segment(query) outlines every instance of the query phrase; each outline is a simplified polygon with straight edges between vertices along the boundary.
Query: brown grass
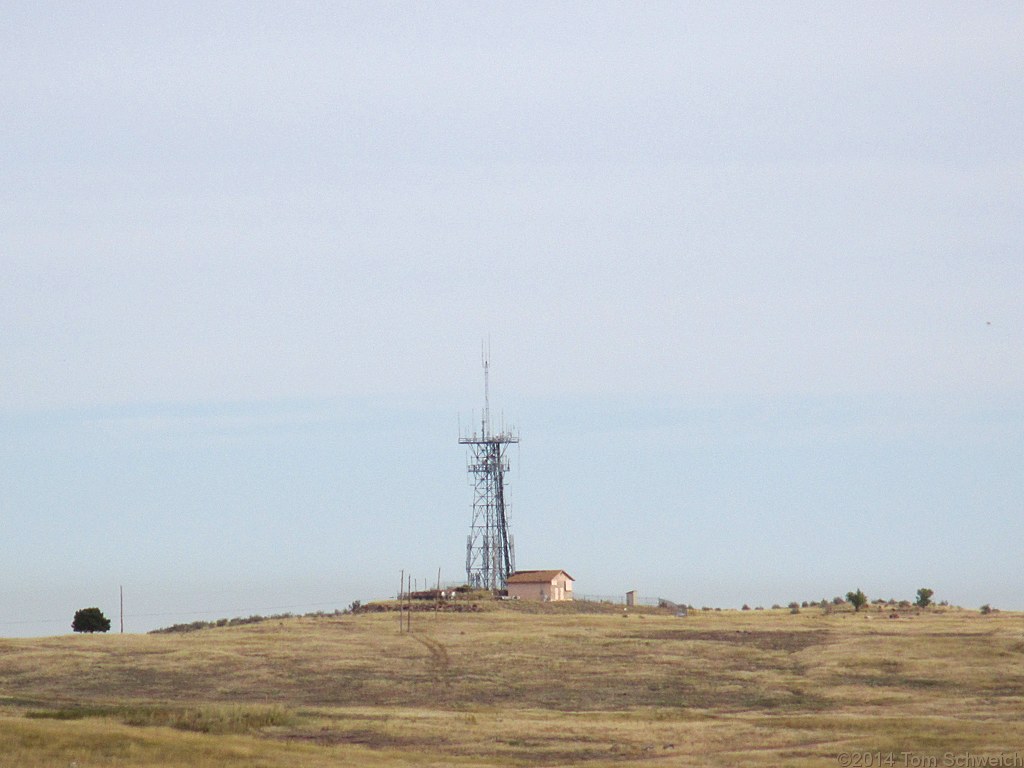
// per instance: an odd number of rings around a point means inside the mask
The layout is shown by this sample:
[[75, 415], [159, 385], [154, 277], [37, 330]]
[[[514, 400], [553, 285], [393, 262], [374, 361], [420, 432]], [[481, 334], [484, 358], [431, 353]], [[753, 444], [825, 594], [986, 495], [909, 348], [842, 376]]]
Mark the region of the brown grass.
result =
[[401, 634], [395, 613], [282, 620], [175, 635], [80, 636], [0, 642], [0, 767], [206, 765], [316, 766], [327, 765], [613, 765], [679, 764], [761, 766], [836, 765], [837, 753], [854, 750], [941, 758], [946, 753], [1024, 753], [1024, 623], [1019, 613], [928, 612], [890, 621], [883, 612], [821, 614], [817, 611], [699, 612], [684, 619], [650, 610], [625, 615], [619, 607], [585, 612], [580, 606], [490, 605], [475, 613], [415, 614], [412, 634]]

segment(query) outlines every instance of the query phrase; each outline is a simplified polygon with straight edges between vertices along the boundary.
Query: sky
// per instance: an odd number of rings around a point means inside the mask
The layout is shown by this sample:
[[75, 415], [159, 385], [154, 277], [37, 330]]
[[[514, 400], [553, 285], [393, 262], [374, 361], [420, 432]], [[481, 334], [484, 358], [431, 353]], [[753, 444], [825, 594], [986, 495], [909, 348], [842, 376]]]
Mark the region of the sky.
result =
[[872, 598], [912, 599], [922, 586], [955, 605], [1024, 610], [1024, 142], [1024, 8], [1018, 3], [434, 3], [386, 2], [62, 3], [0, 2], [0, 637], [67, 634], [75, 609], [98, 605], [119, 629], [121, 587], [126, 631], [256, 613], [328, 611], [395, 594], [403, 570], [423, 582], [463, 580], [472, 498], [459, 431], [477, 422], [483, 402], [482, 343], [490, 344], [490, 410], [519, 433], [507, 490], [518, 568], [567, 569], [581, 595], [663, 597], [700, 606], [741, 607], [827, 598], [861, 588]]

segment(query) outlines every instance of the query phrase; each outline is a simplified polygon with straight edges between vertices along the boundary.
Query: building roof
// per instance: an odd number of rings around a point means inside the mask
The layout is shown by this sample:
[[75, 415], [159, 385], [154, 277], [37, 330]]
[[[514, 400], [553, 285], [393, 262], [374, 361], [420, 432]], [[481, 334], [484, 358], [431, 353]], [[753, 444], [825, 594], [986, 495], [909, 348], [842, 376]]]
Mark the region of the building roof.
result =
[[525, 571], [517, 571], [506, 579], [507, 584], [548, 583], [552, 582], [559, 574], [564, 574], [571, 582], [576, 580], [563, 570], [527, 570]]

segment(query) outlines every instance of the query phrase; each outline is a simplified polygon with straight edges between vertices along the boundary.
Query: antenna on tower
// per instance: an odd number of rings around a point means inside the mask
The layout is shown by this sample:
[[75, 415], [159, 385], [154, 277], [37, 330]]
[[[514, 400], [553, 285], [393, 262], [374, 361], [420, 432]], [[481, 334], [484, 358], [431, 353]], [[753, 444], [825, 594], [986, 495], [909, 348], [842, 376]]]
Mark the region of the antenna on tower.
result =
[[504, 588], [508, 577], [515, 572], [513, 541], [509, 531], [506, 498], [505, 475], [510, 469], [507, 453], [508, 446], [519, 442], [518, 435], [506, 430], [503, 423], [496, 435], [491, 433], [489, 397], [489, 344], [482, 342], [482, 362], [484, 373], [484, 407], [481, 419], [481, 435], [460, 436], [459, 443], [469, 447], [468, 469], [474, 488], [473, 515], [467, 545], [467, 583], [474, 587], [495, 590]]
[[490, 436], [490, 420], [489, 397], [489, 343], [486, 347], [482, 341], [482, 363], [484, 375], [485, 402], [482, 417], [482, 437], [485, 439]]

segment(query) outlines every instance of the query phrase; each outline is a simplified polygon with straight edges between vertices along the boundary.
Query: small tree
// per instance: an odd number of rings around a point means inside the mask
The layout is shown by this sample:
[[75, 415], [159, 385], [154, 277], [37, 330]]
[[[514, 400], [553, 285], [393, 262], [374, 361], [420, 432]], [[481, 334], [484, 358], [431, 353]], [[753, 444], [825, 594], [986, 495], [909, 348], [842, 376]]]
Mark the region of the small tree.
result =
[[926, 608], [932, 603], [931, 598], [934, 594], [933, 590], [926, 588], [921, 588], [917, 590], [917, 598], [914, 604], [921, 608]]
[[106, 632], [110, 630], [111, 626], [110, 620], [106, 618], [100, 609], [95, 607], [79, 609], [75, 614], [72, 623], [72, 628], [74, 632], [94, 633], [95, 632]]
[[860, 607], [864, 606], [868, 601], [867, 596], [858, 588], [856, 592], [848, 592], [846, 596], [847, 600], [854, 607], [855, 612], [859, 612]]

